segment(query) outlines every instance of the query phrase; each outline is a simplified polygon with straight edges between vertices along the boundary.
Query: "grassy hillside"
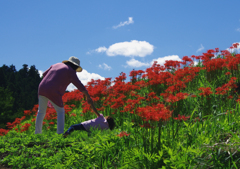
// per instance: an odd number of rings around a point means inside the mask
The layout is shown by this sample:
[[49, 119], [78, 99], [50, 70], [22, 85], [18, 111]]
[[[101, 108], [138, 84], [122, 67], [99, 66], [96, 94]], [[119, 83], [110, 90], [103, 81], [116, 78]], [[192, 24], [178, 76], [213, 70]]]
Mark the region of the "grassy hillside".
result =
[[[25, 115], [8, 124], [9, 130], [0, 130], [0, 168], [92, 168], [148, 168], [152, 169], [163, 168], [240, 168], [240, 135], [239, 131], [240, 125], [239, 82], [240, 54], [230, 53], [226, 50], [221, 52], [217, 49], [209, 50], [201, 56], [192, 56], [193, 59], [202, 60], [197, 66], [192, 66], [193, 60], [184, 56], [182, 64], [186, 65], [183, 69], [175, 69], [179, 62], [171, 61], [165, 63], [165, 67], [173, 69], [163, 72], [163, 68], [155, 63], [145, 71], [131, 71], [132, 83], [125, 83], [126, 75], [123, 73], [115, 79], [115, 85], [111, 87], [110, 79], [93, 81], [87, 85], [87, 89], [99, 112], [105, 116], [113, 116], [118, 127], [113, 130], [102, 131], [92, 129], [90, 134], [84, 131], [75, 131], [65, 138], [57, 134], [56, 113], [54, 109], [48, 107], [44, 122], [42, 134], [35, 135], [35, 121], [38, 105], [34, 106], [32, 110], [24, 111]], [[96, 117], [87, 102], [83, 100], [83, 94], [76, 90], [63, 95], [63, 99], [66, 109], [64, 132], [71, 126]], [[232, 48], [237, 48], [236, 43]], [[212, 58], [217, 54], [217, 58]]]

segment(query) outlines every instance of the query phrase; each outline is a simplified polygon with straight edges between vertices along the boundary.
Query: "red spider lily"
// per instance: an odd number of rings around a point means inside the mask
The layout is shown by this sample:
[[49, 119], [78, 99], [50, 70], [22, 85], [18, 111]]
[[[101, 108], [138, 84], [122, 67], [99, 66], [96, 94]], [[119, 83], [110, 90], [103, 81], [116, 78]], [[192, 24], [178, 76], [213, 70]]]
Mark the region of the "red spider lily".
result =
[[32, 124], [27, 123], [21, 127], [21, 132], [20, 130], [21, 133], [28, 130], [31, 125]]
[[213, 93], [211, 90], [211, 88], [209, 87], [203, 88], [205, 87], [201, 87], [197, 90], [201, 90], [204, 92], [199, 94], [199, 95], [206, 96], [208, 96]]
[[33, 112], [31, 110], [24, 110], [24, 115], [29, 115]]
[[34, 118], [30, 121], [32, 122], [36, 121], [36, 118]]
[[160, 100], [156, 95], [156, 93], [154, 92], [150, 92], [148, 95], [148, 99], [145, 100], [150, 101], [155, 99], [158, 100]]
[[213, 57], [214, 57], [215, 50], [211, 49], [206, 52], [208, 53], [203, 53], [203, 55], [202, 59], [206, 61], [212, 60], [210, 59]]
[[211, 60], [210, 60], [206, 63], [205, 64], [207, 72], [218, 70], [223, 70], [224, 64], [226, 63], [225, 59], [219, 58]]
[[[137, 82], [133, 85], [138, 86], [138, 88], [142, 88], [147, 86], [147, 83], [144, 81], [142, 80]], [[135, 90], [137, 89], [132, 89]]]
[[200, 119], [201, 118], [197, 117], [193, 120], [195, 121], [193, 122], [200, 121]]
[[181, 59], [185, 62], [192, 62], [193, 60], [187, 56], [185, 56]]
[[219, 87], [215, 90], [218, 91], [214, 94], [219, 94], [223, 95], [227, 93], [228, 90], [229, 92], [230, 88], [237, 88], [236, 83], [235, 85], [236, 78], [234, 77], [232, 77], [229, 82], [223, 85], [222, 87]]
[[163, 96], [166, 102], [170, 102], [173, 103], [178, 101], [178, 98], [175, 96], [171, 94], [165, 93], [163, 93], [159, 95]]
[[128, 104], [124, 107], [124, 112], [128, 112], [133, 113], [132, 111], [136, 108], [138, 108], [134, 106], [139, 105], [139, 100], [133, 100], [129, 99], [125, 102]]
[[122, 72], [121, 72], [119, 77], [116, 77], [114, 81], [115, 82], [119, 82], [117, 81], [124, 82], [122, 81], [126, 80], [126, 74]]
[[0, 136], [2, 136], [6, 135], [9, 131], [10, 130], [0, 129]]
[[72, 107], [76, 107], [77, 106], [73, 104], [69, 105]]
[[83, 102], [82, 105], [83, 111], [81, 112], [85, 113], [92, 110], [91, 108], [91, 104], [90, 106], [87, 102]]
[[111, 108], [116, 109], [120, 107], [123, 107], [124, 105], [123, 99], [127, 97], [126, 96], [122, 94], [121, 94], [119, 98], [111, 100], [113, 101], [111, 102], [115, 102], [111, 107]]
[[34, 106], [32, 110], [32, 112], [36, 112], [34, 113], [38, 112], [38, 109], [39, 105], [37, 104], [35, 105]]
[[182, 62], [178, 61], [167, 60], [164, 64], [167, 69], [171, 69], [170, 67], [172, 67], [172, 69], [175, 68], [177, 67], [180, 68], [180, 63]]
[[221, 55], [226, 56], [228, 56], [232, 54], [227, 50], [222, 50], [221, 53]]
[[234, 48], [237, 48], [239, 44], [240, 43], [235, 43], [231, 46]]
[[144, 71], [140, 70], [138, 70], [138, 75], [142, 76], [140, 75], [144, 73]]
[[130, 96], [135, 96], [137, 93], [138, 92], [132, 91], [130, 92]]
[[181, 121], [182, 120], [184, 120], [185, 121], [189, 119], [190, 117], [191, 116], [186, 116], [182, 115], [182, 117], [179, 113], [178, 115], [179, 116], [173, 119]]
[[54, 122], [50, 122], [49, 125], [54, 125], [55, 123]]
[[[177, 80], [176, 79], [177, 83], [176, 84], [168, 87], [165, 91], [166, 92], [173, 93], [181, 90], [186, 88], [186, 86], [184, 82]], [[170, 80], [169, 82], [171, 83]]]
[[69, 114], [69, 113], [72, 109], [69, 105], [65, 105], [64, 107], [65, 111], [65, 114]]
[[232, 73], [229, 72], [225, 73], [225, 75], [232, 75], [230, 74]]
[[[141, 78], [141, 74], [145, 72], [141, 70], [139, 70], [137, 71], [133, 69], [133, 71], [131, 71], [129, 76], [133, 78], [130, 79], [132, 83], [133, 81], [135, 85], [137, 78]], [[139, 75], [139, 77], [136, 76]]]
[[57, 111], [56, 113], [55, 109], [51, 108], [47, 108], [46, 114], [44, 119], [48, 120], [57, 119]]
[[165, 121], [169, 119], [170, 118], [173, 111], [167, 110], [164, 106], [163, 104], [157, 104], [156, 106], [152, 106], [140, 107], [136, 109], [137, 115], [138, 115], [145, 121], [151, 120], [154, 121], [164, 120]]
[[62, 98], [64, 104], [65, 103], [73, 101], [78, 101], [82, 100], [83, 96], [83, 95], [80, 91], [75, 89], [76, 90], [74, 90], [71, 92], [65, 93]]
[[118, 137], [129, 136], [131, 134], [129, 133], [128, 135], [128, 133], [124, 131], [117, 135]]
[[206, 52], [211, 54], [216, 52], [215, 51], [215, 50], [211, 49]]
[[150, 123], [147, 122], [142, 125], [139, 124], [140, 127], [149, 128], [155, 128], [155, 126], [151, 126]]
[[138, 71], [132, 70], [134, 71], [131, 71], [129, 76], [133, 78], [130, 80], [136, 79], [137, 74], [138, 76]]
[[70, 117], [73, 116], [75, 117], [77, 115], [74, 113], [73, 112], [70, 116]]
[[6, 126], [10, 129], [14, 129], [12, 128], [16, 127], [17, 124], [21, 124], [19, 123], [27, 117], [23, 116], [22, 118], [16, 118], [14, 122], [12, 123], [8, 122]]

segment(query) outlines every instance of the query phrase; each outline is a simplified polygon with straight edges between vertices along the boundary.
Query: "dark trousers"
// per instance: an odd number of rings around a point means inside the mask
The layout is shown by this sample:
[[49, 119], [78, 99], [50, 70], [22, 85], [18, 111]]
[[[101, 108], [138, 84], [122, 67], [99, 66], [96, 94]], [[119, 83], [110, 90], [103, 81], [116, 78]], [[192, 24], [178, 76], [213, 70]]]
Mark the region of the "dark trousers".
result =
[[72, 132], [75, 130], [82, 130], [87, 131], [81, 123], [75, 125], [73, 125], [68, 129], [66, 133], [70, 134]]

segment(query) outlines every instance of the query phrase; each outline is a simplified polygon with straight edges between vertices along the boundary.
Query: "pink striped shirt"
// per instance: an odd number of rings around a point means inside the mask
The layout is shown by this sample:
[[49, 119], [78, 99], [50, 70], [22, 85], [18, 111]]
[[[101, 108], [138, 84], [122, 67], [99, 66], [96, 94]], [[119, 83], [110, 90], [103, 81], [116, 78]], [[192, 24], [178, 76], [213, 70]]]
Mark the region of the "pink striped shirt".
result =
[[62, 97], [65, 92], [66, 89], [69, 84], [72, 83], [77, 87], [79, 91], [86, 91], [85, 87], [78, 78], [76, 74], [76, 71], [74, 70], [69, 66], [63, 63], [58, 63], [53, 65], [47, 70], [43, 73], [43, 78], [40, 84], [39, 83], [38, 94], [46, 97], [58, 106], [60, 107], [64, 107], [63, 104]]
[[100, 116], [94, 119], [93, 119], [86, 121], [85, 121], [81, 123], [87, 131], [90, 131], [90, 127], [96, 128], [101, 130], [105, 130], [110, 128], [109, 127], [107, 120], [104, 118], [103, 114], [100, 114]]

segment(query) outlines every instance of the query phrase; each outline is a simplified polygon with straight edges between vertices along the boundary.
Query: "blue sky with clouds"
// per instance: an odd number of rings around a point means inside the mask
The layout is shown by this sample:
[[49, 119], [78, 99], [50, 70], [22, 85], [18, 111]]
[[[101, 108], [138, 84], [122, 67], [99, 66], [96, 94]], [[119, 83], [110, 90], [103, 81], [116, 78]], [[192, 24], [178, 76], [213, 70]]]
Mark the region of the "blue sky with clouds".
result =
[[[26, 0], [22, 1], [14, 0], [0, 0], [0, 67], [4, 64], [10, 66], [12, 63], [18, 71], [23, 64], [34, 65], [42, 73], [53, 64], [67, 60], [72, 56], [79, 57], [83, 71], [77, 75], [84, 85], [92, 79], [102, 79], [111, 77], [112, 81], [123, 72], [127, 75], [127, 82], [130, 81], [129, 73], [134, 69], [144, 71], [151, 66], [155, 60], [162, 65], [168, 60], [181, 60], [184, 56], [199, 55], [208, 50], [218, 48], [224, 50], [230, 47], [233, 43], [240, 42], [240, 12], [239, 8], [240, 4], [240, 0], [204, 0], [198, 1], [176, 0], [153, 0], [149, 1], [139, 0], [94, 0], [90, 1], [68, 0]], [[74, 89], [74, 85], [69, 85], [68, 90]]]

